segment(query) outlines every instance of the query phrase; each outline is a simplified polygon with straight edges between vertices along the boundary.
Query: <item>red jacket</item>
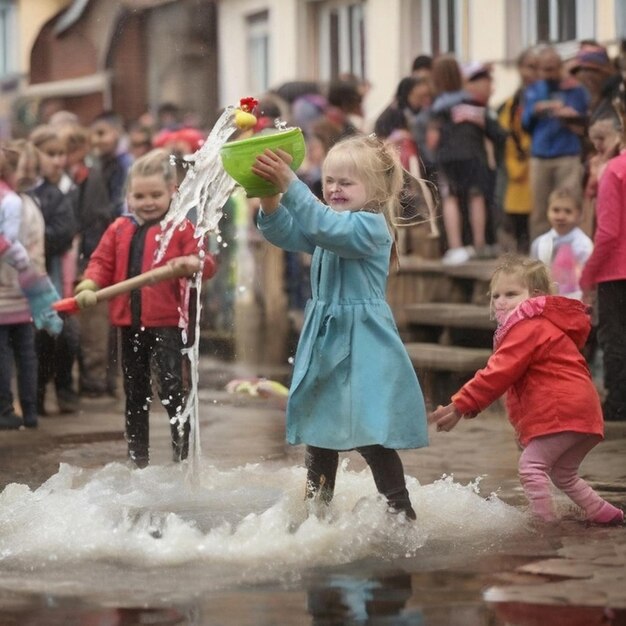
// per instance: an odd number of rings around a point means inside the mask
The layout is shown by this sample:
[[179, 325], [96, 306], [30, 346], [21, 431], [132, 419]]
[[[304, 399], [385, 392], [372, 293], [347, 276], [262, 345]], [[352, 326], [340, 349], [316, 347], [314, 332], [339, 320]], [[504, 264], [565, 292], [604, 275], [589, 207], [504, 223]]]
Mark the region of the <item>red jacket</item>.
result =
[[452, 399], [456, 409], [462, 414], [472, 418], [506, 392], [506, 405], [510, 421], [522, 446], [526, 446], [531, 439], [538, 436], [567, 431], [603, 435], [603, 420], [599, 397], [592, 381], [588, 366], [580, 351], [590, 331], [590, 320], [585, 307], [580, 301], [558, 296], [543, 296], [524, 301], [511, 315], [502, 328], [496, 332], [495, 351], [484, 369], [480, 370]]
[[[138, 225], [133, 216], [123, 216], [116, 219], [106, 230], [91, 257], [84, 275], [95, 282], [101, 288], [127, 279], [131, 242]], [[178, 326], [181, 317], [187, 278], [178, 278], [143, 287], [141, 291], [141, 324], [146, 327]], [[175, 228], [162, 260], [158, 264], [154, 263], [155, 256], [159, 248], [162, 231], [159, 223], [150, 227], [146, 234], [142, 260], [142, 273], [151, 269], [165, 264], [170, 260], [177, 257], [200, 253], [201, 243], [194, 236], [194, 228], [190, 221], [186, 221], [179, 227]], [[109, 314], [112, 326], [131, 326], [130, 294], [126, 293], [111, 299], [109, 306]], [[216, 269], [215, 261], [210, 254], [206, 254], [203, 271], [203, 280], [214, 276]]]

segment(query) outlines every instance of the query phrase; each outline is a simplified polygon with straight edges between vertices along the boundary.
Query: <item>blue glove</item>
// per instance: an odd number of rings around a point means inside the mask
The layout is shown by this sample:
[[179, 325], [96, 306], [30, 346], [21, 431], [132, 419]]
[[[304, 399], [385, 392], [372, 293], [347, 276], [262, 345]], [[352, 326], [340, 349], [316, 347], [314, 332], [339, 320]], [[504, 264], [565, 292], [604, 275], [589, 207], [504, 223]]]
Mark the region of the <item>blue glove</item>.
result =
[[36, 328], [45, 330], [53, 336], [59, 335], [63, 327], [63, 323], [59, 315], [50, 307], [54, 302], [60, 299], [59, 294], [47, 275], [38, 273], [30, 267], [24, 271], [18, 273], [18, 280], [21, 288], [25, 296], [28, 300], [31, 313]]

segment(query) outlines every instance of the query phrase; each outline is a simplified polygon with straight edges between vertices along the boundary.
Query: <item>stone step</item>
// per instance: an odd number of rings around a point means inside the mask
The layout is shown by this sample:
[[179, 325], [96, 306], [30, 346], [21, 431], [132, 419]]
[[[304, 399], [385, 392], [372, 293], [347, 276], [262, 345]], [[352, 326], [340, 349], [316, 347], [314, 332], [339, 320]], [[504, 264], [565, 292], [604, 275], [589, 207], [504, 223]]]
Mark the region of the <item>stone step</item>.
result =
[[487, 348], [472, 348], [453, 346], [446, 346], [434, 343], [420, 342], [408, 342], [405, 346], [415, 370], [424, 370], [445, 371], [459, 373], [472, 373], [484, 367], [493, 352]]
[[496, 326], [495, 321], [490, 319], [489, 306], [485, 306], [463, 303], [420, 303], [407, 305], [405, 309], [406, 321], [411, 325], [421, 325], [488, 330], [494, 330]]

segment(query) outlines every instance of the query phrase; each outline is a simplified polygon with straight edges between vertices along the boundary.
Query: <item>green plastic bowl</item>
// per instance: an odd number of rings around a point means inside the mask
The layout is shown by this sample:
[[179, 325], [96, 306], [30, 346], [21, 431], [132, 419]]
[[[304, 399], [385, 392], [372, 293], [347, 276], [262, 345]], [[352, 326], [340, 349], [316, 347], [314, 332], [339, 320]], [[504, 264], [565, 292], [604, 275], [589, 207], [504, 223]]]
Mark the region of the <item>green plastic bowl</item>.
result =
[[240, 186], [244, 188], [248, 197], [263, 197], [273, 195], [279, 191], [270, 183], [254, 174], [251, 169], [257, 157], [266, 149], [282, 149], [292, 156], [293, 160], [290, 166], [294, 171], [300, 166], [304, 158], [306, 150], [304, 138], [300, 128], [291, 128], [283, 131], [275, 129], [262, 132], [249, 138], [226, 143], [221, 147], [220, 154], [224, 169]]

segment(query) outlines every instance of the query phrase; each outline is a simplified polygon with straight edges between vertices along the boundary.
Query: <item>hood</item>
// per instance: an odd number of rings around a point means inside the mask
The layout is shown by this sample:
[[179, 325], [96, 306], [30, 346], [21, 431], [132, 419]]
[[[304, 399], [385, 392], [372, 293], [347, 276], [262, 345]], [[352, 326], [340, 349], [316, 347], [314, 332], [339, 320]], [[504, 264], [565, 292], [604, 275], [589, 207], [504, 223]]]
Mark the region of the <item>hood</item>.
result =
[[560, 296], [540, 296], [526, 300], [518, 305], [511, 313], [503, 325], [498, 328], [494, 336], [494, 344], [496, 348], [510, 329], [517, 323], [523, 320], [541, 316], [548, 320], [571, 339], [580, 350], [584, 346], [591, 328], [590, 316], [587, 306], [578, 300]]

